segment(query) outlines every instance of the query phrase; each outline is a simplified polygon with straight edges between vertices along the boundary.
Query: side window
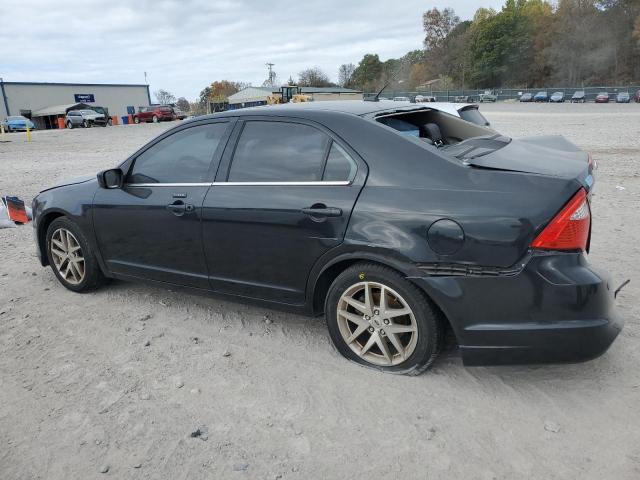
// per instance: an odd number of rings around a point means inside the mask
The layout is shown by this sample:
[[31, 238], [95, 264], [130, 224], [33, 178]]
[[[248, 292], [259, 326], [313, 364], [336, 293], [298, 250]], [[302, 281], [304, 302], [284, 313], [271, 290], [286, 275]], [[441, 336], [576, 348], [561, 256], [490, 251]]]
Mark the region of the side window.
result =
[[356, 174], [357, 166], [355, 162], [339, 144], [333, 142], [328, 156], [324, 172], [323, 179], [325, 181], [351, 181]]
[[321, 170], [329, 141], [329, 137], [319, 130], [313, 127], [301, 124], [282, 122], [248, 121], [244, 127], [235, 151], [228, 178], [229, 182], [260, 182], [264, 181], [283, 182], [319, 181], [322, 174]]
[[127, 183], [197, 183], [206, 181], [207, 174], [215, 151], [224, 136], [228, 123], [224, 122], [198, 126], [179, 131], [165, 138], [145, 151], [137, 157], [127, 179]]

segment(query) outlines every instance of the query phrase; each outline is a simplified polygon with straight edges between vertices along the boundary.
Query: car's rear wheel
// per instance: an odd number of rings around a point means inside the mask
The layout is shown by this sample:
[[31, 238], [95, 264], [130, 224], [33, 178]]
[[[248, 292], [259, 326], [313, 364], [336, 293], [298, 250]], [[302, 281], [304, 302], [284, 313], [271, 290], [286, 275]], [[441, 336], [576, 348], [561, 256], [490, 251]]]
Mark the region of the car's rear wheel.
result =
[[140, 118], [138, 117], [134, 117], [134, 122], [135, 124], [139, 124], [140, 122]]
[[73, 123], [70, 121], [67, 122], [67, 127], [68, 129], [72, 129], [73, 127]]
[[86, 120], [83, 120], [83, 126], [84, 128], [88, 128], [90, 127], [90, 123]]
[[442, 342], [442, 325], [438, 313], [421, 291], [392, 269], [376, 264], [356, 264], [339, 275], [330, 287], [325, 304], [325, 312], [332, 341], [339, 352], [348, 359], [366, 366], [393, 373], [416, 375], [427, 369], [435, 360]]
[[152, 118], [153, 123], [158, 123], [159, 121], [159, 119], [155, 114]]
[[83, 292], [93, 290], [103, 283], [104, 278], [91, 247], [79, 227], [66, 217], [59, 217], [50, 224], [47, 231], [46, 244], [49, 263], [55, 275], [63, 286], [70, 290], [77, 292]]

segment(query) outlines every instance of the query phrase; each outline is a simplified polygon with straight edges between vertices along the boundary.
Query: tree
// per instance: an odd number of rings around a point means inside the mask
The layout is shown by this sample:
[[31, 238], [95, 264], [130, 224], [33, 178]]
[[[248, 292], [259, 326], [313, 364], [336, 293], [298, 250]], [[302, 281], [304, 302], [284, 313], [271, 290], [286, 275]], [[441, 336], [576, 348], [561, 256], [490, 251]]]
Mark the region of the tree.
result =
[[191, 110], [190, 102], [183, 97], [179, 97], [175, 102], [177, 107], [184, 112], [187, 112]]
[[171, 93], [163, 89], [160, 89], [156, 91], [155, 90], [154, 94], [159, 104], [166, 105], [170, 104], [175, 103], [176, 99], [176, 97]]
[[368, 89], [372, 90], [380, 87], [383, 65], [377, 54], [365, 54], [363, 58], [359, 63], [352, 76], [353, 80], [353, 85], [356, 85], [364, 91]]
[[446, 8], [441, 11], [435, 7], [423, 14], [423, 26], [425, 33], [424, 45], [427, 50], [434, 50], [440, 48], [449, 34], [459, 22], [460, 20], [452, 8]]
[[350, 87], [356, 67], [352, 62], [347, 64], [343, 64], [339, 67], [338, 76], [338, 84], [342, 87]]
[[298, 76], [298, 85], [306, 87], [327, 87], [335, 85], [329, 80], [328, 75], [317, 66], [315, 67], [308, 68], [300, 72]]
[[225, 80], [211, 82], [210, 89], [208, 96], [209, 100], [215, 102], [223, 102], [227, 100], [229, 96], [235, 93], [249, 85], [242, 82], [238, 82]]

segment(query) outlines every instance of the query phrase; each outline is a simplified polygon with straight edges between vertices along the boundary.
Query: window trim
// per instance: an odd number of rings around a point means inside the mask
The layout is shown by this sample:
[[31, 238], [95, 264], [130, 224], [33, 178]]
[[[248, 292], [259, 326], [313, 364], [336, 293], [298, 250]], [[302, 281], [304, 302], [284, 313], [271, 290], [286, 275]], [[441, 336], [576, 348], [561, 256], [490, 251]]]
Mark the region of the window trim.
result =
[[346, 180], [344, 181], [310, 181], [288, 182], [215, 182], [193, 183], [125, 183], [123, 187], [142, 187], [146, 188], [153, 187], [197, 187], [226, 186], [347, 186], [351, 185], [353, 181]]

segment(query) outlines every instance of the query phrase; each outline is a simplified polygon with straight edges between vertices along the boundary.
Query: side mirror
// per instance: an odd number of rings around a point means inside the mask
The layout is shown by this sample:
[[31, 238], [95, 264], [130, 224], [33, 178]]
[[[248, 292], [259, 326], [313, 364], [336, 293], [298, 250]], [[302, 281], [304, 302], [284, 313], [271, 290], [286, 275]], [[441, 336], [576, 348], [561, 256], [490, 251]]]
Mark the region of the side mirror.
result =
[[123, 184], [123, 174], [122, 169], [116, 168], [103, 171], [97, 174], [98, 182], [101, 188], [110, 189], [122, 188]]

